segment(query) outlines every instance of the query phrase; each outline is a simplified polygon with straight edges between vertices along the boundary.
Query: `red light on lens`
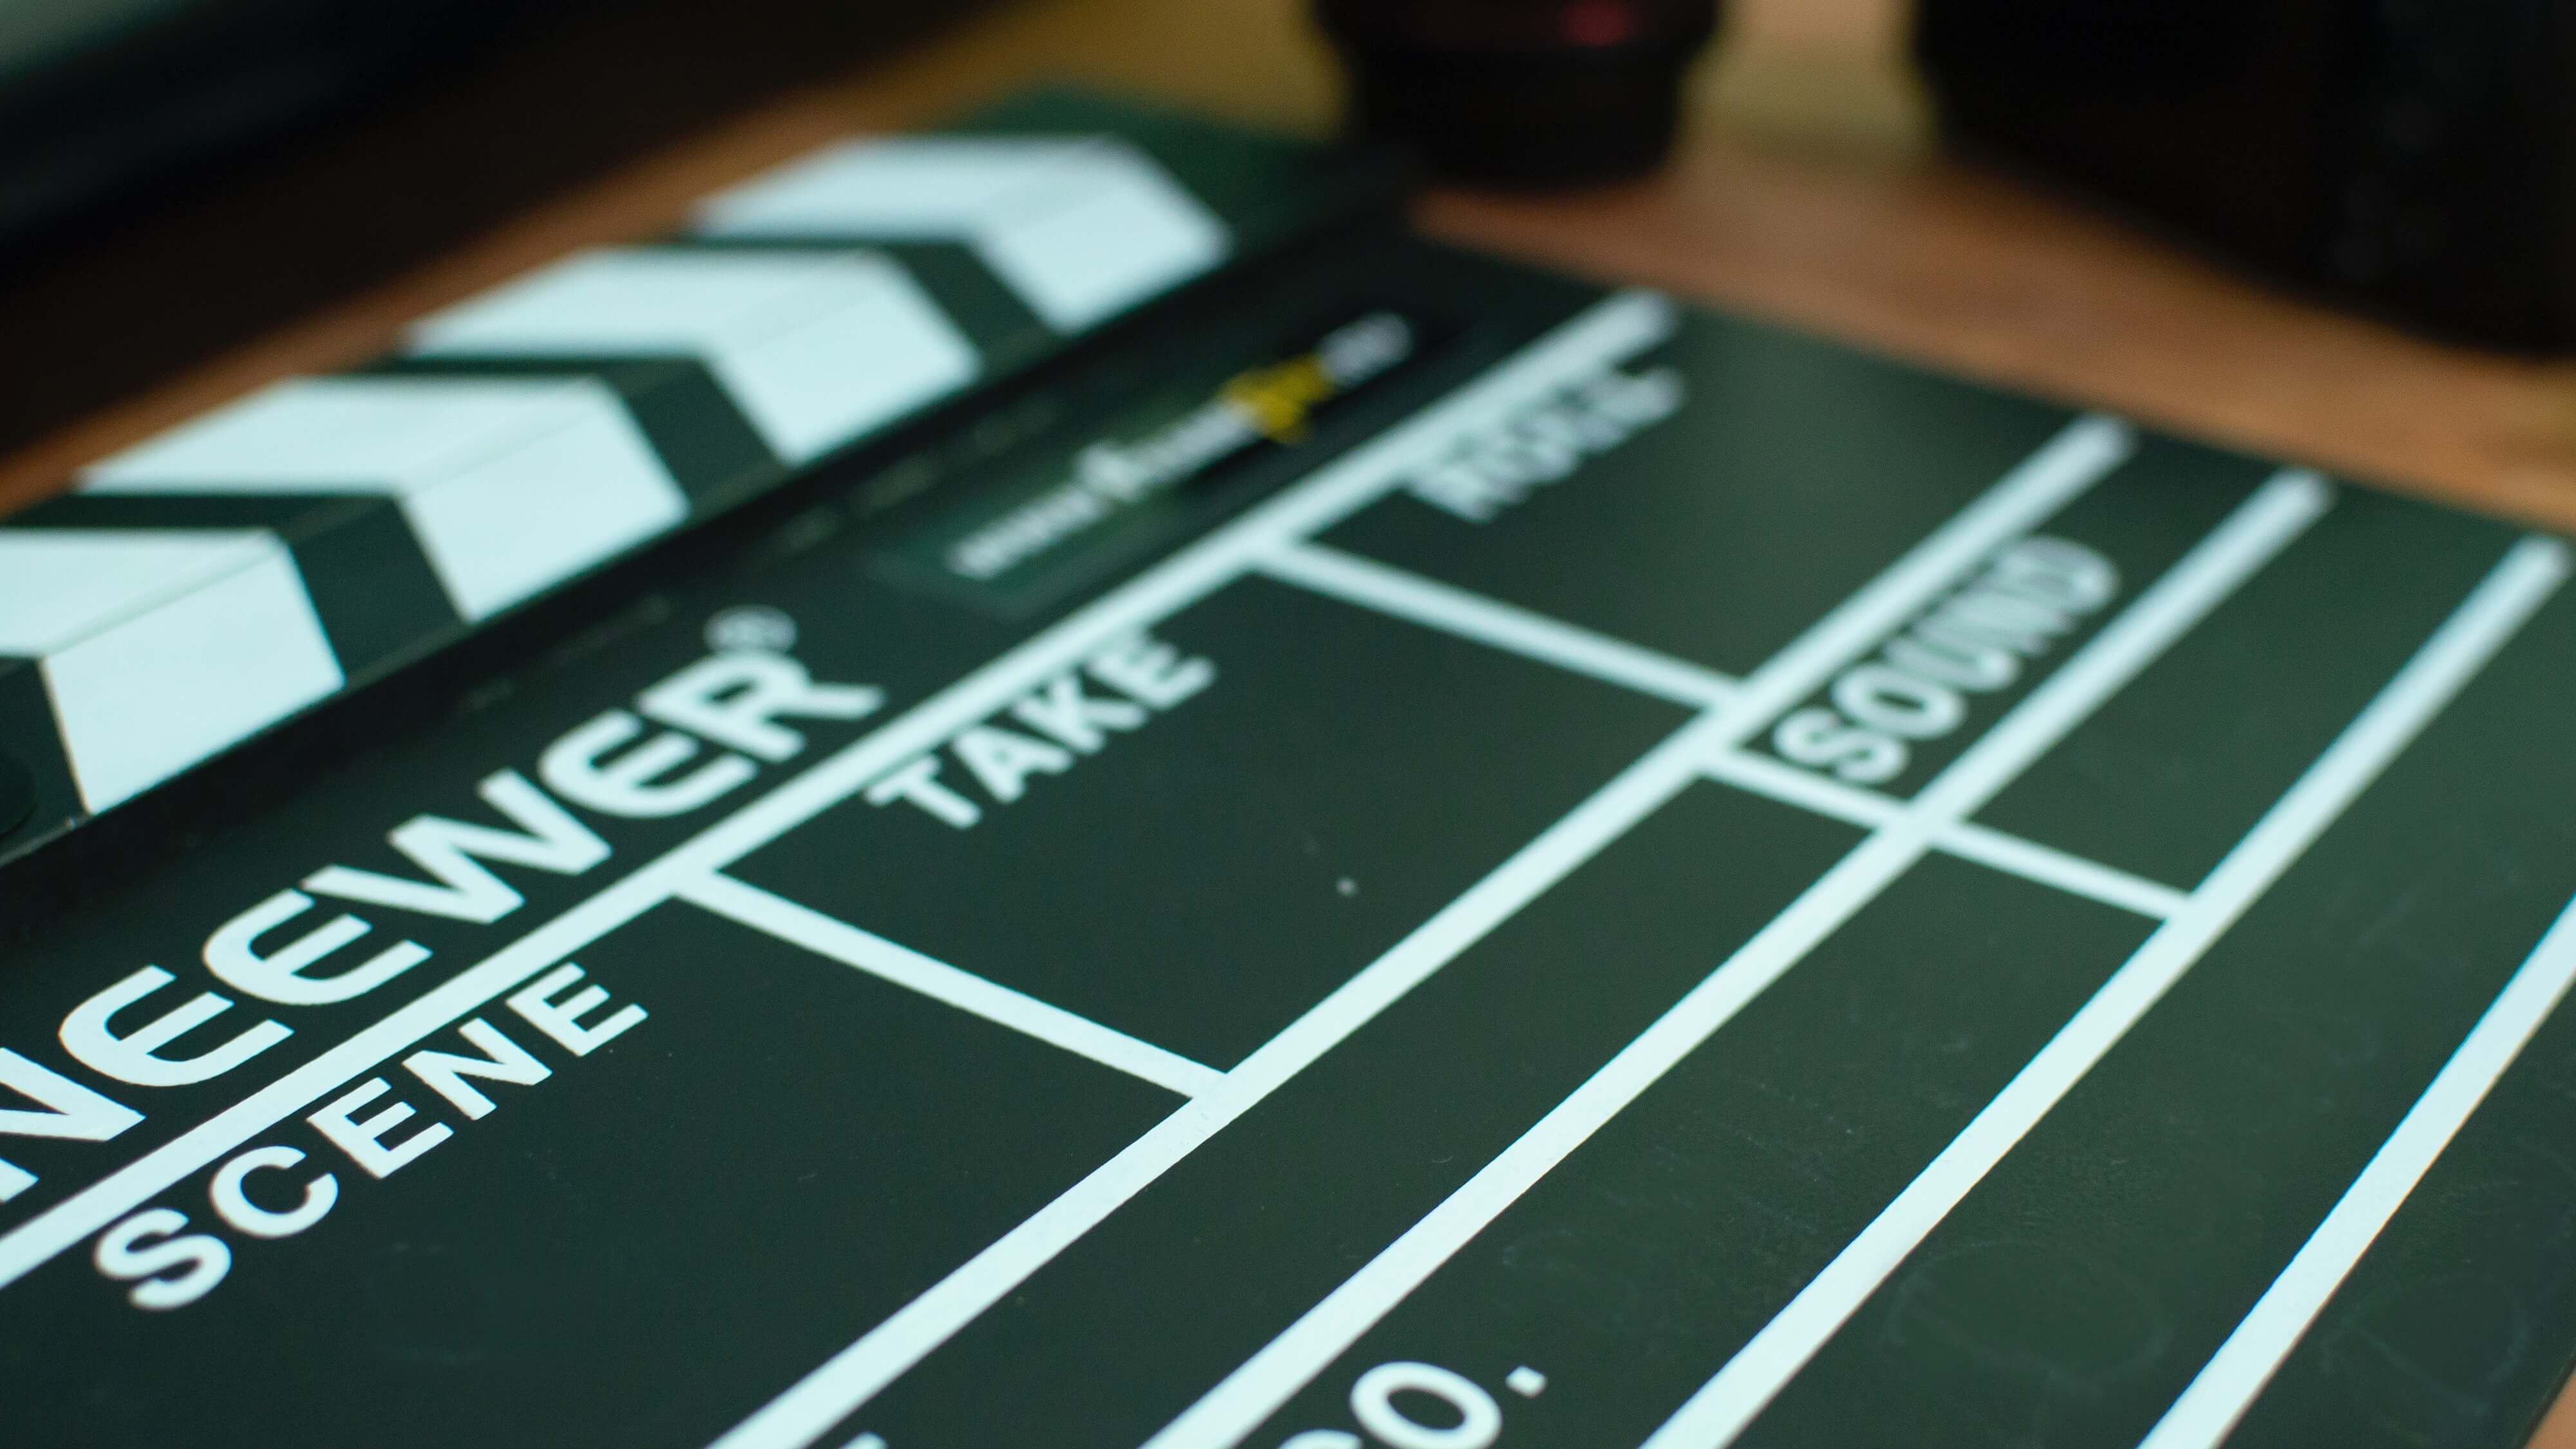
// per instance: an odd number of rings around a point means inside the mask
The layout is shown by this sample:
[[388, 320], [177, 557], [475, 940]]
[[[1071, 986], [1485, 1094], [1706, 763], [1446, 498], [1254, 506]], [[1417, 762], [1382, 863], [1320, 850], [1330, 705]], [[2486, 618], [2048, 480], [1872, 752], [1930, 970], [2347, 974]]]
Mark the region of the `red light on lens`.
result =
[[1560, 27], [1563, 38], [1570, 44], [1585, 47], [1605, 47], [1619, 45], [1636, 37], [1639, 29], [1638, 15], [1626, 0], [1579, 0], [1561, 12]]

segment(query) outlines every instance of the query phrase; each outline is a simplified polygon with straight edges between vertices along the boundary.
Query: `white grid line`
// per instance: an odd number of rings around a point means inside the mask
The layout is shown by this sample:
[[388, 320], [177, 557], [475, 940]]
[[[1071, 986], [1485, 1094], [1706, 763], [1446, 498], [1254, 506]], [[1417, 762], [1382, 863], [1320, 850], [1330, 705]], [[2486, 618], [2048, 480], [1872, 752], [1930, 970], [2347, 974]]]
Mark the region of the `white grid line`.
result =
[[1715, 750], [1703, 765], [1711, 779], [1790, 805], [1868, 829], [1882, 827], [1905, 813], [1906, 802], [1881, 793], [1845, 784], [1744, 748]]
[[[1257, 564], [1273, 578], [1361, 607], [1649, 695], [1704, 708], [1726, 709], [1741, 700], [1742, 682], [1718, 671], [1371, 559], [1313, 542], [1285, 542]], [[1941, 833], [1935, 846], [1947, 853], [2138, 914], [2162, 919], [2180, 906], [2183, 891], [1970, 822]], [[1712, 775], [1744, 788], [1857, 824], [1875, 827], [1901, 808], [1900, 802], [1752, 754], [1729, 750], [1712, 763]], [[2109, 433], [2088, 421], [2073, 437], [2080, 441], [2079, 459], [2106, 464], [2124, 452], [2104, 445]]]
[[[1144, 1449], [1215, 1449], [1240, 1442], [1569, 1155], [1923, 856], [1935, 835], [1983, 805], [2303, 532], [2330, 504], [2332, 491], [2311, 474], [2285, 472], [2269, 482], [1928, 785], [1896, 818], [1885, 823], [1555, 1108], [1368, 1263], [1150, 1439]], [[1728, 734], [1759, 729], [1763, 721], [1733, 718]], [[1777, 698], [1757, 673], [1746, 693]], [[1807, 695], [1803, 688], [1786, 697], [1781, 708]]]
[[2568, 568], [2563, 546], [2532, 539], [2518, 545], [2193, 893], [2189, 907], [2158, 930], [1908, 1187], [1649, 1439], [1643, 1449], [1717, 1449], [1732, 1442], [1946, 1215], [2317, 839], [2558, 587]]
[[1698, 708], [1721, 707], [1733, 703], [1741, 690], [1737, 681], [1719, 672], [1325, 545], [1287, 543], [1260, 561], [1261, 570], [1276, 578], [1334, 598], [1606, 682]]
[[[1970, 821], [1938, 828], [1931, 841], [1935, 850], [2134, 913], [2162, 920], [2188, 899], [2181, 890]], [[1866, 828], [1878, 828], [1900, 817], [1907, 807], [1901, 800], [1832, 780], [1749, 750], [1728, 750], [1715, 753], [1706, 766], [1712, 779]]]
[[[2114, 419], [2081, 418], [1743, 681], [1732, 708], [1686, 726], [1228, 1074], [1229, 1088], [1198, 1099], [730, 1431], [713, 1449], [801, 1449], [874, 1395], [1259, 1099], [1700, 776], [1707, 757], [1765, 728], [1770, 718], [1813, 692], [1979, 561], [2077, 497], [2131, 454], [2135, 436]], [[1228, 557], [1248, 568], [1359, 504], [1331, 511], [1282, 498], [1273, 523], [1246, 534]]]
[[1935, 844], [1946, 853], [2143, 916], [2163, 920], [2180, 910], [2188, 898], [2185, 891], [1970, 821], [1947, 830]]
[[715, 1449], [797, 1449], [830, 1429], [1142, 1190], [1322, 1055], [1668, 801], [1694, 778], [1710, 722], [1704, 717], [1678, 732], [1227, 1073], [1224, 1085], [1194, 1100], [719, 1439]]
[[710, 874], [682, 885], [674, 895], [754, 930], [1187, 1097], [1204, 1096], [1223, 1082], [1222, 1072], [1066, 1010], [998, 984], [726, 875]]

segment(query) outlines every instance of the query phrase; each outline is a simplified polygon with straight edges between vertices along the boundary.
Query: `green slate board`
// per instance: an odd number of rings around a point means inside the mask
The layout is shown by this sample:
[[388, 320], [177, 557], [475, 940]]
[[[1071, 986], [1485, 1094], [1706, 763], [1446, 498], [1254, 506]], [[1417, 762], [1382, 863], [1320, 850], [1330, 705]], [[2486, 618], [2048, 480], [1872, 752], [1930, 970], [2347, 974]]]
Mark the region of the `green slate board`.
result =
[[2563, 543], [1634, 292], [1613, 293], [1406, 239], [1385, 222], [1163, 316], [899, 455], [802, 474], [775, 515], [591, 608], [578, 631], [36, 931], [0, 971], [0, 1411], [9, 1442], [55, 1446], [1371, 1446], [2517, 1446], [2576, 1360], [2576, 1024], [2552, 1012], [2576, 967], [2576, 758], [2564, 747], [2576, 629]]

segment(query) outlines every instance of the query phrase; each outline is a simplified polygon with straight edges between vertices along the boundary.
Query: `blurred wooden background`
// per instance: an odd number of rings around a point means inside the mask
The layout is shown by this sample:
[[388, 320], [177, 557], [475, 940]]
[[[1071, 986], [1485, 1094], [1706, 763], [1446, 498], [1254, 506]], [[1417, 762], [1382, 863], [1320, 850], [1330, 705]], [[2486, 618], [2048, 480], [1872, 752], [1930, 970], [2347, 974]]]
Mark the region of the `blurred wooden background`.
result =
[[[2576, 367], [2448, 348], [2276, 293], [2122, 224], [1935, 154], [1924, 96], [1902, 62], [1903, 0], [1734, 0], [1726, 34], [1693, 81], [1686, 138], [1672, 167], [1646, 182], [1571, 196], [1519, 199], [1440, 191], [1422, 200], [1420, 222], [1437, 234], [1620, 281], [1644, 282], [1975, 376], [2534, 521], [2576, 528]], [[694, 196], [839, 133], [919, 124], [1031, 79], [1070, 78], [1134, 90], [1254, 122], [1316, 133], [1332, 126], [1338, 103], [1335, 70], [1297, 0], [1031, 0], [990, 9], [929, 43], [768, 105], [515, 219], [424, 268], [234, 350], [0, 457], [0, 508], [58, 489], [77, 466], [274, 377], [353, 363], [388, 345], [402, 322], [577, 246], [644, 235], [673, 225]], [[245, 282], [222, 268], [262, 265], [255, 251], [214, 264], [183, 257], [191, 286], [216, 291]], [[2544, 1449], [2576, 1449], [2576, 1410], [2563, 1401], [2536, 1443]], [[620, 79], [606, 68], [565, 78], [563, 104]]]
[[[1434, 232], [1611, 278], [1646, 282], [2009, 384], [2529, 519], [2576, 527], [2576, 367], [2451, 349], [2277, 294], [2132, 229], [1933, 154], [1924, 100], [1901, 61], [1902, 0], [1736, 0], [1727, 33], [1694, 82], [1688, 137], [1673, 167], [1652, 181], [1568, 197], [1521, 199], [1441, 193], [1424, 200], [1421, 221]], [[1039, 0], [990, 10], [923, 47], [776, 103], [511, 223], [434, 265], [66, 428], [0, 461], [0, 504], [53, 489], [80, 463], [272, 376], [354, 361], [388, 342], [400, 321], [575, 245], [632, 236], [671, 223], [691, 195], [842, 130], [912, 125], [1032, 77], [1074, 77], [1156, 94], [1245, 119], [1314, 132], [1333, 123], [1338, 82], [1298, 0]]]

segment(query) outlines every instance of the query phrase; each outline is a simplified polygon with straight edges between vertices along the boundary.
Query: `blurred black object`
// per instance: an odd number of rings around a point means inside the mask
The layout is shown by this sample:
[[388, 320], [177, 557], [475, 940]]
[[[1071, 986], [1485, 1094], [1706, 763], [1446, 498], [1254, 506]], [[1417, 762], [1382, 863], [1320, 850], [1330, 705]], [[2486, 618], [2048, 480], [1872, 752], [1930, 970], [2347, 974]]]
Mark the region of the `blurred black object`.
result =
[[2074, 182], [2259, 264], [2441, 334], [2527, 349], [2559, 349], [2576, 341], [2576, 6], [2561, 0], [1922, 0], [1915, 43], [1950, 134], [1963, 143]]
[[324, 114], [403, 72], [465, 49], [492, 33], [518, 0], [128, 0], [25, 0], [0, 17], [0, 247], [29, 239], [50, 224], [169, 170]]
[[986, 0], [897, 5], [852, 0], [251, 0], [0, 0], [0, 214], [0, 331], [20, 365], [0, 390], [0, 452], [23, 443], [253, 337], [423, 264], [528, 208], [797, 87], [827, 80], [976, 12]]
[[1354, 118], [1363, 130], [1413, 147], [1438, 172], [1466, 179], [1517, 185], [1555, 185], [1617, 179], [1650, 169], [1668, 152], [1676, 128], [1682, 72], [1714, 31], [1716, 0], [1318, 0], [1319, 18], [1350, 64]]

